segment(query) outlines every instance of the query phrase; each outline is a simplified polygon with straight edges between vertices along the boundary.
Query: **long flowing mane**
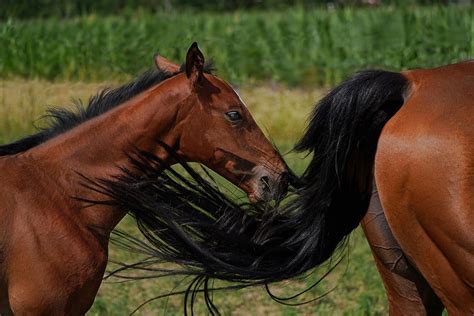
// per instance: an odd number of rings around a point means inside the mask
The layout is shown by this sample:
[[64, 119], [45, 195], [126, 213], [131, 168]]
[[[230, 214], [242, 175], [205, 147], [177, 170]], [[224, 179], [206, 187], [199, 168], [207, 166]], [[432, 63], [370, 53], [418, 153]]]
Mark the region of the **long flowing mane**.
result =
[[[46, 112], [43, 118], [47, 120], [46, 127], [39, 128], [38, 132], [8, 144], [0, 145], [0, 156], [12, 155], [23, 152], [40, 144], [79, 125], [112, 109], [152, 87], [184, 71], [185, 65], [184, 63], [178, 72], [172, 73], [160, 69], [148, 70], [130, 82], [117, 88], [112, 89], [106, 88], [90, 98], [86, 106], [80, 100], [75, 102], [73, 109], [69, 109], [58, 107], [50, 107]], [[212, 72], [212, 63], [206, 63], [204, 70], [207, 74]]]

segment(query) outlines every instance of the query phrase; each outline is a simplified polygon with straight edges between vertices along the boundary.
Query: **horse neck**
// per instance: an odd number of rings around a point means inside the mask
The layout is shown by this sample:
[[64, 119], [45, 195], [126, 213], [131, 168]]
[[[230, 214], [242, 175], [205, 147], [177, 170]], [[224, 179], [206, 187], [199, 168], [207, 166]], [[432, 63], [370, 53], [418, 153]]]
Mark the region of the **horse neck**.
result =
[[[24, 157], [31, 160], [39, 172], [46, 172], [56, 179], [57, 188], [67, 193], [69, 197], [74, 196], [91, 200], [104, 199], [100, 195], [83, 186], [84, 179], [80, 176], [93, 180], [108, 178], [121, 172], [119, 167], [132, 168], [126, 153], [131, 152], [137, 148], [154, 152], [163, 159], [168, 159], [165, 151], [157, 152], [157, 138], [171, 146], [175, 145], [179, 137], [179, 128], [177, 128], [180, 104], [189, 96], [189, 91], [164, 82], [134, 97], [120, 106], [84, 123], [73, 129], [52, 139], [25, 153]], [[81, 219], [85, 225], [97, 227], [109, 232], [115, 227], [125, 214], [99, 206], [83, 208], [84, 205], [69, 198], [70, 207], [66, 211], [81, 213]]]

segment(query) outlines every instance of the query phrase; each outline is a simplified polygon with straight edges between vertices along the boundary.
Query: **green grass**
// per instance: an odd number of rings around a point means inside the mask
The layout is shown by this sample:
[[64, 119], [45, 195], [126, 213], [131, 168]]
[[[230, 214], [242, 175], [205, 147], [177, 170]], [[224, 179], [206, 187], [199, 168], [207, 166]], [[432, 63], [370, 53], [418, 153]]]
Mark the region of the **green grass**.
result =
[[[339, 267], [324, 282], [301, 299], [310, 299], [335, 288], [331, 293], [317, 302], [297, 307], [287, 307], [273, 302], [261, 287], [237, 291], [216, 293], [215, 300], [224, 315], [333, 315], [387, 315], [387, 305], [384, 291], [369, 249], [361, 231], [357, 230], [351, 237], [348, 255]], [[46, 105], [68, 105], [72, 97], [86, 99], [100, 88], [116, 84], [92, 83], [50, 83], [42, 81], [17, 81], [0, 81], [0, 141], [7, 142], [32, 132], [32, 122], [43, 113]], [[259, 124], [280, 148], [288, 150], [300, 136], [304, 129], [307, 117], [317, 99], [321, 97], [322, 91], [268, 87], [242, 88], [240, 94]], [[108, 282], [103, 283], [89, 315], [127, 315], [142, 302], [155, 296], [169, 292], [179, 283], [180, 279], [170, 278], [161, 280], [151, 280], [116, 284]], [[153, 302], [142, 309], [137, 315], [182, 315], [182, 297], [172, 297]], [[273, 290], [280, 295], [289, 295], [308, 286], [326, 270], [324, 266], [308, 278], [275, 285]], [[300, 173], [307, 163], [301, 155], [289, 154], [285, 156], [291, 168]], [[136, 260], [136, 256], [113, 246], [110, 251], [111, 259], [132, 262]], [[131, 232], [136, 232], [135, 224], [127, 217], [118, 227]], [[205, 308], [202, 300], [197, 300], [197, 315], [205, 315]]]
[[108, 80], [119, 77], [128, 77], [152, 65], [152, 54], [157, 52], [178, 62], [183, 62], [186, 50], [192, 41], [198, 41], [206, 56], [214, 58], [222, 76], [235, 83], [248, 83], [271, 80], [291, 85], [306, 84], [329, 86], [339, 81], [349, 73], [366, 67], [384, 67], [390, 69], [436, 66], [473, 57], [472, 7], [466, 6], [426, 6], [422, 7], [347, 8], [334, 10], [293, 8], [282, 11], [239, 11], [232, 13], [201, 12], [133, 13], [127, 15], [106, 17], [92, 15], [67, 19], [50, 18], [41, 20], [5, 20], [0, 23], [0, 76], [4, 78], [14, 77], [85, 80]]

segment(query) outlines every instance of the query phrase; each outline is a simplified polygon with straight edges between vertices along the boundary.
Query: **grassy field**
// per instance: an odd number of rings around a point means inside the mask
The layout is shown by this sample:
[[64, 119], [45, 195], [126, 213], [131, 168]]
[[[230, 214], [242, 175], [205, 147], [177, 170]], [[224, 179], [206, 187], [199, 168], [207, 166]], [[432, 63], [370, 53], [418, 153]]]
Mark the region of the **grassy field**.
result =
[[[382, 285], [365, 240], [359, 229], [351, 237], [346, 259], [322, 284], [301, 299], [308, 299], [323, 294], [336, 287], [330, 294], [317, 302], [298, 307], [289, 307], [277, 304], [270, 299], [263, 288], [256, 288], [237, 291], [216, 293], [215, 300], [224, 315], [368, 315], [387, 315], [387, 304]], [[33, 131], [32, 123], [43, 113], [46, 105], [71, 105], [70, 98], [79, 98], [86, 99], [99, 89], [116, 83], [50, 83], [42, 81], [0, 81], [0, 141], [6, 142], [27, 134]], [[278, 87], [262, 86], [250, 88], [242, 88], [240, 92], [258, 123], [280, 148], [287, 151], [303, 132], [307, 116], [316, 100], [321, 97], [322, 90], [283, 89]], [[169, 292], [179, 285], [180, 279], [151, 280], [116, 284], [113, 279], [103, 283], [89, 315], [127, 315], [141, 303], [155, 296]], [[139, 311], [138, 315], [182, 315], [182, 297], [172, 297], [167, 300], [154, 301]], [[323, 267], [308, 278], [275, 285], [275, 292], [282, 295], [294, 293], [308, 285], [326, 271]], [[300, 173], [304, 169], [305, 162], [301, 155], [289, 154], [285, 156], [290, 166]], [[112, 245], [111, 252], [111, 259], [133, 262], [135, 257]], [[122, 230], [134, 231], [134, 225], [131, 219], [126, 219], [119, 225]], [[203, 300], [198, 300], [197, 316], [205, 314]]]
[[18, 77], [70, 80], [106, 80], [110, 78], [127, 77], [151, 65], [153, 53], [157, 52], [177, 62], [183, 62], [185, 53], [192, 41], [198, 41], [206, 56], [214, 58], [222, 76], [235, 83], [246, 83], [271, 81], [293, 85], [305, 85], [331, 86], [353, 71], [371, 67], [380, 67], [399, 70], [407, 68], [435, 66], [458, 61], [473, 57], [474, 47], [472, 16], [472, 6], [451, 6], [387, 7], [374, 8], [312, 9], [295, 8], [279, 11], [237, 11], [232, 13], [194, 12], [189, 11], [155, 13], [135, 12], [119, 16], [105, 16], [91, 15], [65, 19], [54, 18], [23, 20], [5, 19], [0, 21], [0, 78]]

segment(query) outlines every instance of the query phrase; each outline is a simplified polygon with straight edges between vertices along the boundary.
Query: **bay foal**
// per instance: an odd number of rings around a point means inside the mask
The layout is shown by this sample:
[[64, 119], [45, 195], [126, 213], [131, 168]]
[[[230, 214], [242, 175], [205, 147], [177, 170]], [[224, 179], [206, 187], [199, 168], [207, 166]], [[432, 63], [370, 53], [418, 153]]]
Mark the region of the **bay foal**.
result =
[[120, 88], [103, 92], [91, 99], [87, 109], [81, 109], [76, 113], [63, 110], [52, 110], [52, 123], [49, 128], [11, 144], [0, 146], [0, 176], [2, 186], [0, 192], [0, 315], [82, 315], [91, 307], [99, 287], [107, 263], [109, 234], [126, 213], [103, 206], [84, 207], [84, 203], [74, 197], [95, 200], [101, 197], [81, 185], [81, 175], [92, 179], [109, 177], [120, 172], [118, 167], [131, 167], [126, 153], [137, 148], [155, 153], [165, 160], [169, 158], [157, 141], [163, 142], [172, 148], [185, 160], [202, 163], [241, 187], [252, 201], [276, 197], [286, 190], [286, 165], [255, 123], [242, 101], [227, 83], [206, 71], [202, 54], [195, 43], [189, 49], [183, 69], [169, 68], [165, 59], [157, 56], [156, 63], [164, 69], [146, 73], [136, 80]]

